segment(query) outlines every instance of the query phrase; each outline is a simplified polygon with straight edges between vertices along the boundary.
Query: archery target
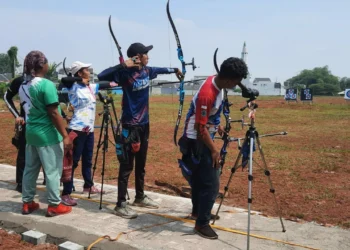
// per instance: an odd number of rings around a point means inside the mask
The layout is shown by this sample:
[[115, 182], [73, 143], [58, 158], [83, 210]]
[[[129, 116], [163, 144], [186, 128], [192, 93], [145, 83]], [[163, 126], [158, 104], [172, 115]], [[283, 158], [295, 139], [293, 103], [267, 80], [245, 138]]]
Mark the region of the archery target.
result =
[[350, 100], [350, 89], [345, 89], [344, 95], [344, 99], [349, 100]]
[[297, 89], [295, 88], [291, 88], [286, 90], [285, 100], [297, 100]]
[[301, 89], [301, 93], [300, 98], [301, 101], [311, 101], [313, 99], [312, 90], [312, 89], [307, 88], [305, 89]]

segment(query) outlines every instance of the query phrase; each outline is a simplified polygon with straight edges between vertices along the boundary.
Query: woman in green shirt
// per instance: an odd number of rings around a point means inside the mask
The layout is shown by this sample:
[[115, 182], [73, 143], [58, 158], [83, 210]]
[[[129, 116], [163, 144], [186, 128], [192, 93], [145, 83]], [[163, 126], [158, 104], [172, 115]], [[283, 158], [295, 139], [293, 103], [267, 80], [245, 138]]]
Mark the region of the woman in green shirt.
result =
[[36, 181], [42, 164], [46, 174], [47, 197], [49, 205], [47, 211], [46, 216], [50, 217], [71, 212], [72, 208], [61, 204], [59, 189], [63, 165], [63, 149], [68, 150], [72, 149], [72, 143], [65, 129], [64, 121], [60, 113], [60, 108], [58, 99], [57, 90], [53, 82], [44, 78], [48, 70], [48, 60], [42, 52], [38, 51], [31, 51], [26, 57], [24, 63], [24, 82], [19, 91], [19, 95], [24, 109], [27, 116], [26, 123], [26, 160], [23, 178], [22, 197], [23, 203], [22, 214], [29, 214], [39, 208], [39, 204], [34, 202], [34, 198], [36, 191]]

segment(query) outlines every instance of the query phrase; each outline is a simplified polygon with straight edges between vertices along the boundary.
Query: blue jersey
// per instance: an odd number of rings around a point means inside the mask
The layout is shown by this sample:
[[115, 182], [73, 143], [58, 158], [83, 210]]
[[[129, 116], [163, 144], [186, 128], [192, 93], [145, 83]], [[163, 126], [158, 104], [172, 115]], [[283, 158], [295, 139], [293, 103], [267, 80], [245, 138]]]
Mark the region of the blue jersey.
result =
[[176, 69], [172, 68], [144, 67], [140, 70], [137, 68], [123, 68], [119, 66], [109, 68], [103, 71], [98, 75], [98, 79], [104, 81], [113, 81], [119, 84], [123, 88], [122, 109], [122, 116], [121, 120], [122, 124], [131, 125], [143, 125], [149, 123], [149, 86], [150, 80], [156, 78], [158, 74], [166, 74], [175, 73]]

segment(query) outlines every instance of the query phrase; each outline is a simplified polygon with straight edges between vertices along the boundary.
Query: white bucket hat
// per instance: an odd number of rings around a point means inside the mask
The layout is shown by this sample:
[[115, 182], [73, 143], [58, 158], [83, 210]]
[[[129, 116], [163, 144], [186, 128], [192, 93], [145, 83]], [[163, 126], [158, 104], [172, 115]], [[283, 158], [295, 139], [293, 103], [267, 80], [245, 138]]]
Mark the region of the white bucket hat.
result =
[[72, 63], [70, 71], [73, 74], [71, 75], [75, 75], [80, 69], [84, 68], [88, 68], [93, 64], [86, 64], [79, 61], [75, 61], [77, 62]]

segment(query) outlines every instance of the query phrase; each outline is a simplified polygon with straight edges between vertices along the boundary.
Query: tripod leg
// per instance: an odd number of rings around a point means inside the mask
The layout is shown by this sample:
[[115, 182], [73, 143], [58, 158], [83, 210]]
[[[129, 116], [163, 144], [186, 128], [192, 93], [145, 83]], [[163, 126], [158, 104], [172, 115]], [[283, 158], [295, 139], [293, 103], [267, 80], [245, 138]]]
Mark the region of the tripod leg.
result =
[[273, 195], [276, 208], [277, 213], [278, 213], [282, 228], [282, 232], [286, 232], [286, 230], [283, 223], [281, 215], [281, 210], [277, 202], [276, 196], [275, 194], [275, 190], [272, 183], [270, 176], [270, 172], [267, 167], [267, 165], [263, 151], [261, 146], [259, 137], [257, 135], [257, 142], [260, 154], [262, 158], [264, 166], [264, 172], [267, 177], [270, 187], [270, 191]]
[[254, 131], [250, 129], [250, 134], [249, 138], [250, 142], [249, 161], [249, 170], [248, 179], [249, 183], [248, 188], [248, 220], [247, 239], [247, 249], [249, 250], [250, 244], [250, 220], [251, 212], [252, 194], [252, 190], [253, 172], [252, 174], [253, 168], [252, 164], [253, 162], [253, 153], [254, 139], [255, 135]]
[[101, 176], [102, 176], [101, 185], [100, 202], [100, 206], [99, 208], [101, 211], [102, 207], [103, 187], [104, 183], [104, 179], [105, 163], [105, 156], [106, 152], [108, 149], [108, 139], [109, 141], [108, 132], [108, 125], [110, 116], [109, 112], [104, 114], [105, 118], [105, 127], [103, 145], [103, 155]]
[[[239, 166], [239, 164], [242, 154], [242, 150], [240, 150], [234, 165], [231, 170], [231, 174], [227, 183], [227, 184], [224, 189], [224, 193], [221, 197], [220, 203], [213, 221], [212, 224], [213, 225], [214, 225], [217, 217], [221, 208], [223, 202], [224, 196], [225, 198], [227, 191], [228, 193], [228, 188], [231, 181], [234, 173], [235, 173]], [[244, 142], [246, 142], [247, 138], [246, 137]]]
[[[104, 126], [105, 119], [103, 115], [103, 119], [102, 121], [100, 134], [99, 139], [97, 146], [97, 149], [95, 159], [93, 170], [92, 178], [92, 182], [93, 182], [94, 176], [96, 169], [97, 162], [99, 151], [101, 146], [101, 142]], [[90, 187], [88, 198], [90, 199], [91, 192], [91, 188]]]
[[[102, 200], [103, 192], [104, 176], [105, 161], [106, 147], [105, 149], [106, 145], [106, 141], [104, 141], [103, 157], [101, 158], [103, 158], [102, 163], [103, 161], [102, 166], [102, 170], [101, 174], [102, 178], [101, 186], [100, 201], [100, 206], [99, 208], [101, 211], [102, 207]], [[107, 137], [105, 140], [108, 140], [108, 134]], [[106, 132], [108, 129], [107, 127]]]

